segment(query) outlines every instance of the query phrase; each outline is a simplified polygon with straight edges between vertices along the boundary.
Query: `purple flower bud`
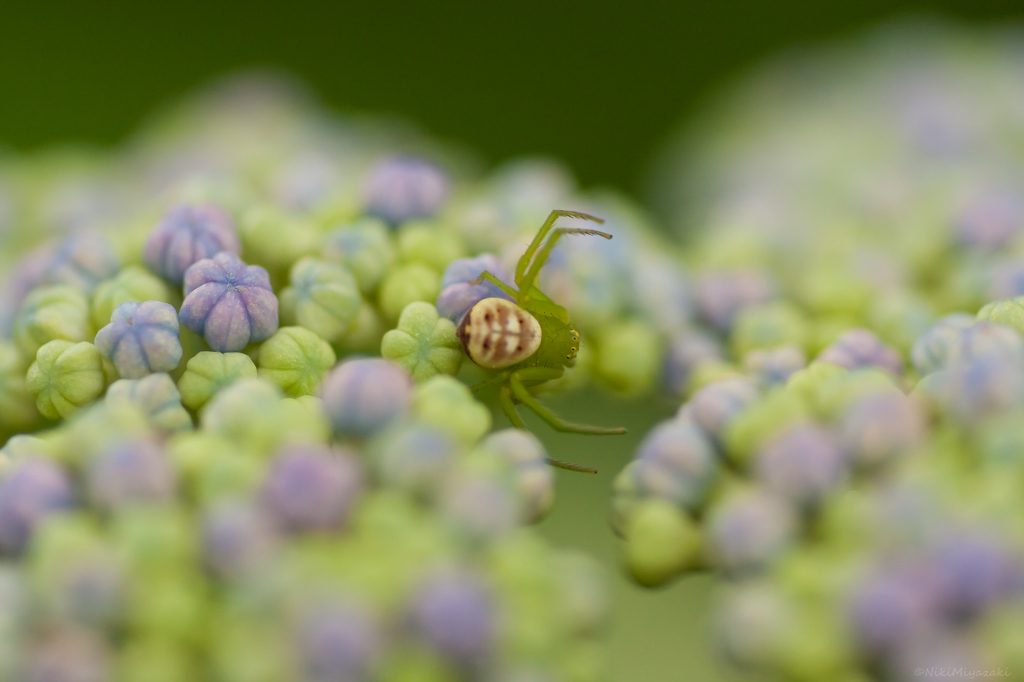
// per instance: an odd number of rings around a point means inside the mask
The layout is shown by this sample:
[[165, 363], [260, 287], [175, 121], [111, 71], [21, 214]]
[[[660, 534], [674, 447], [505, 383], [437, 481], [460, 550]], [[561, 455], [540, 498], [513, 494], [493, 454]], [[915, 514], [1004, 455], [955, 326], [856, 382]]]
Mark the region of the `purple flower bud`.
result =
[[974, 325], [977, 320], [974, 316], [963, 313], [955, 313], [942, 318], [937, 322], [915, 342], [911, 352], [911, 357], [914, 365], [920, 375], [925, 376], [948, 366], [954, 348], [959, 342], [963, 330]]
[[666, 358], [664, 373], [664, 382], [667, 389], [674, 395], [682, 395], [686, 393], [693, 370], [699, 365], [704, 362], [720, 359], [723, 354], [720, 344], [710, 335], [698, 331], [688, 330], [671, 339]]
[[212, 349], [221, 352], [239, 351], [250, 343], [264, 341], [278, 330], [278, 301], [272, 290], [267, 271], [260, 266], [248, 266], [232, 253], [222, 251], [212, 258], [198, 261], [188, 268], [184, 278], [185, 299], [179, 313], [181, 324], [203, 337]]
[[304, 679], [311, 682], [352, 681], [369, 680], [382, 649], [382, 636], [378, 623], [368, 610], [354, 603], [334, 599], [320, 601], [310, 606], [300, 615], [297, 627], [297, 650]]
[[637, 465], [634, 470], [640, 495], [659, 497], [671, 501], [684, 509], [693, 510], [700, 509], [719, 473], [718, 459], [711, 444], [701, 430], [689, 422], [674, 420], [662, 423], [654, 428], [640, 444], [636, 458]]
[[901, 566], [879, 570], [863, 579], [853, 590], [849, 601], [848, 614], [858, 646], [867, 654], [873, 656], [887, 655], [903, 646], [920, 630], [927, 626], [935, 619], [933, 589], [934, 581], [929, 570], [923, 567]]
[[73, 501], [71, 484], [62, 468], [49, 460], [38, 458], [22, 460], [11, 473], [0, 482], [0, 550], [11, 553], [20, 552], [26, 545], [36, 524], [47, 514], [69, 508]]
[[441, 209], [447, 200], [450, 189], [450, 179], [439, 167], [422, 159], [404, 156], [391, 156], [379, 160], [370, 170], [363, 186], [363, 201], [366, 213], [384, 220], [394, 226], [415, 218], [429, 218]]
[[870, 466], [884, 462], [897, 455], [908, 452], [922, 442], [926, 434], [924, 415], [917, 401], [895, 390], [881, 393], [872, 393], [854, 403], [845, 412], [840, 426], [842, 444], [854, 461], [861, 465]]
[[1024, 364], [1024, 339], [1014, 328], [986, 320], [979, 320], [974, 324], [961, 329], [954, 342], [949, 349], [948, 364], [964, 363], [983, 358], [989, 358], [1007, 363]]
[[948, 616], [957, 621], [969, 619], [1004, 597], [1008, 597], [1013, 586], [1014, 570], [1007, 550], [992, 538], [978, 532], [956, 532], [942, 539], [930, 554], [930, 563], [937, 576], [936, 593], [939, 605]]
[[814, 506], [840, 484], [845, 472], [846, 459], [833, 433], [818, 425], [809, 423], [799, 423], [788, 428], [768, 442], [757, 456], [757, 476], [768, 489], [801, 506]]
[[196, 206], [180, 205], [169, 210], [150, 235], [145, 246], [144, 259], [149, 268], [174, 284], [182, 284], [185, 273], [193, 264], [203, 259], [208, 259], [221, 252], [226, 251], [236, 254], [240, 252], [240, 244], [232, 221], [228, 215], [218, 207], [211, 205]]
[[422, 583], [413, 598], [410, 610], [410, 622], [414, 633], [430, 647], [445, 658], [460, 666], [471, 667], [481, 662], [492, 651], [497, 629], [497, 615], [491, 594], [475, 575], [464, 571], [451, 570], [430, 577]]
[[436, 491], [449, 467], [459, 452], [459, 448], [449, 435], [442, 431], [426, 426], [412, 425], [404, 426], [386, 434], [379, 440], [375, 440], [371, 449], [372, 466], [377, 477], [386, 485], [417, 493], [430, 499]]
[[149, 301], [142, 303], [132, 301], [120, 304], [115, 310], [109, 323], [96, 334], [95, 343], [100, 352], [112, 362], [121, 378], [136, 379], [155, 372], [170, 372], [177, 368], [183, 353], [179, 337], [180, 329], [177, 312], [172, 305], [158, 301]]
[[696, 294], [698, 311], [702, 318], [721, 331], [728, 331], [737, 313], [743, 308], [766, 303], [775, 296], [775, 285], [767, 274], [754, 270], [713, 271], [699, 277]]
[[763, 490], [755, 489], [737, 494], [727, 499], [712, 511], [708, 525], [708, 536], [709, 548], [717, 566], [729, 572], [740, 572], [762, 570], [795, 540], [796, 520], [792, 507], [786, 502]]
[[323, 381], [321, 388], [324, 409], [333, 424], [336, 433], [346, 435], [367, 436], [379, 431], [407, 413], [412, 399], [412, 379], [402, 367], [382, 359], [359, 359], [345, 362], [334, 368]]
[[90, 496], [98, 505], [110, 509], [116, 509], [131, 505], [168, 502], [173, 498], [176, 486], [176, 477], [174, 469], [162, 446], [154, 441], [144, 440], [131, 440], [121, 442], [106, 450], [89, 464], [88, 479]]
[[720, 444], [724, 432], [733, 419], [758, 399], [758, 391], [754, 382], [746, 378], [729, 378], [708, 385], [697, 391], [686, 406], [686, 412], [696, 425], [700, 427], [716, 444]]
[[283, 529], [294, 532], [311, 531], [328, 531], [342, 526], [346, 520], [350, 509], [363, 486], [363, 472], [356, 456], [346, 451], [332, 450], [324, 446], [299, 445], [286, 448], [275, 457], [263, 486], [262, 499], [270, 515]]
[[954, 365], [948, 369], [932, 373], [920, 382], [914, 391], [935, 407], [965, 423], [972, 423], [984, 417], [1005, 412], [1024, 403], [1024, 365], [991, 358], [982, 358], [967, 363]]
[[44, 267], [39, 280], [39, 284], [61, 284], [73, 286], [90, 294], [100, 282], [116, 275], [120, 268], [119, 260], [105, 237], [92, 232], [83, 232], [66, 238], [58, 247]]
[[202, 533], [205, 561], [214, 574], [224, 579], [236, 578], [249, 573], [255, 568], [265, 563], [273, 554], [278, 544], [276, 534], [270, 521], [262, 511], [249, 503], [232, 501], [220, 503], [206, 513]]
[[451, 320], [458, 326], [467, 311], [482, 299], [495, 297], [510, 300], [514, 300], [491, 282], [486, 281], [474, 285], [468, 283], [478, 278], [485, 269], [507, 284], [512, 278], [501, 265], [497, 257], [490, 254], [483, 254], [477, 257], [455, 260], [446, 268], [441, 284], [441, 293], [436, 301], [439, 314]]
[[817, 359], [851, 370], [873, 366], [882, 368], [898, 376], [903, 375], [903, 359], [898, 351], [884, 344], [873, 332], [859, 328], [846, 331], [831, 345], [822, 352]]

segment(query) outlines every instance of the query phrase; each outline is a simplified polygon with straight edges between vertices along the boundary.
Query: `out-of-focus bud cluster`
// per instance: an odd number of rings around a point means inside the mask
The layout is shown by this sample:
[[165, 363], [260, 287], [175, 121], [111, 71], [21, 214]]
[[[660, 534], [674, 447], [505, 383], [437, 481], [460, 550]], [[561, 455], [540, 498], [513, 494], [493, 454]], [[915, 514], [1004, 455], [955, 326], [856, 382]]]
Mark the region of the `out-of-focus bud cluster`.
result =
[[604, 678], [601, 641], [609, 600], [600, 570], [584, 555], [552, 549], [527, 525], [545, 517], [554, 500], [554, 477], [542, 444], [529, 433], [512, 429], [492, 432], [492, 412], [457, 378], [464, 356], [451, 316], [434, 308], [455, 262], [481, 252], [463, 226], [462, 197], [479, 193], [457, 156], [413, 134], [331, 117], [281, 83], [238, 80], [190, 101], [158, 121], [116, 154], [63, 152], [0, 161], [0, 610], [0, 680], [301, 680], [547, 680], [585, 682]]
[[735, 662], [791, 680], [912, 680], [944, 671], [1010, 671], [1023, 664], [1024, 495], [1024, 300], [1017, 275], [1024, 252], [1024, 157], [1017, 142], [1024, 137], [1023, 41], [1012, 35], [963, 35], [933, 28], [907, 33], [905, 28], [870, 35], [847, 47], [778, 65], [739, 92], [666, 168], [660, 189], [679, 230], [691, 239], [696, 311], [707, 330], [671, 340], [666, 376], [684, 400], [676, 415], [650, 432], [616, 481], [612, 511], [630, 573], [643, 585], [659, 585], [693, 571], [712, 571], [723, 584], [717, 631], [722, 650]]

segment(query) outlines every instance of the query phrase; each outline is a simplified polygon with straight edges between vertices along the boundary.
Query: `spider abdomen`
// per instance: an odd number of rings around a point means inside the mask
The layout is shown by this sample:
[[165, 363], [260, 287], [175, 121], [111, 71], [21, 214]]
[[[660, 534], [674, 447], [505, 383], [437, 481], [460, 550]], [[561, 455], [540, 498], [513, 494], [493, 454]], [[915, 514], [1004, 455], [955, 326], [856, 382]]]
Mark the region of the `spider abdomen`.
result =
[[495, 369], [511, 366], [528, 358], [536, 352], [541, 343], [542, 335], [541, 326], [535, 317], [512, 302], [502, 298], [486, 298], [475, 304], [465, 316], [458, 329], [458, 336], [471, 360], [481, 366]]

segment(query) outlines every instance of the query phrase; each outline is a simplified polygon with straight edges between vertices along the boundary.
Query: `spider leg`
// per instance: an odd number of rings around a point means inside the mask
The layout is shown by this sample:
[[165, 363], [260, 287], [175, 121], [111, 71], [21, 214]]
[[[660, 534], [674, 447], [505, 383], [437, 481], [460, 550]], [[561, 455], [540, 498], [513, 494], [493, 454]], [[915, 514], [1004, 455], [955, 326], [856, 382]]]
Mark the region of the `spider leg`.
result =
[[562, 235], [571, 234], [598, 236], [611, 240], [613, 235], [598, 230], [575, 228], [557, 228], [541, 249], [522, 281], [516, 280], [520, 287], [520, 296], [518, 302], [522, 305], [535, 283], [541, 269], [546, 262], [552, 250]]
[[515, 283], [519, 285], [529, 265], [530, 261], [558, 217], [569, 217], [592, 221], [600, 224], [604, 222], [602, 219], [580, 212], [565, 210], [553, 210], [548, 217], [517, 264], [515, 275]]
[[503, 282], [490, 272], [485, 270], [481, 274], [477, 279], [469, 282], [472, 285], [480, 284], [485, 280], [492, 283], [515, 300], [518, 300], [519, 293]]
[[512, 400], [509, 387], [503, 386], [500, 391], [499, 396], [499, 402], [503, 411], [509, 420], [516, 428], [529, 431], [527, 427], [518, 414]]
[[598, 435], [615, 435], [627, 433], [625, 429], [621, 427], [610, 428], [579, 424], [566, 421], [555, 415], [532, 396], [523, 384], [517, 371], [510, 376], [509, 381], [512, 392], [519, 401], [530, 409], [557, 431], [571, 433]]
[[[517, 412], [508, 387], [503, 385], [500, 394], [499, 399], [502, 408], [504, 412], [514, 426], [519, 429], [528, 430], [525, 424], [520, 417]], [[551, 458], [545, 458], [548, 464], [555, 467], [577, 472], [597, 474], [597, 470], [569, 463], [559, 460]]]

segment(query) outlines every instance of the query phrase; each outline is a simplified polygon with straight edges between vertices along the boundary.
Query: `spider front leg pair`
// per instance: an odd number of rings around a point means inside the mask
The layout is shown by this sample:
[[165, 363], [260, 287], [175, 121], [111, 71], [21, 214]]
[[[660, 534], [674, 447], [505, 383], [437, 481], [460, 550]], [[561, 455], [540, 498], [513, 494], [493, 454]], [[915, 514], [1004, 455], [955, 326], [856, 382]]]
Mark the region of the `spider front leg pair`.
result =
[[[516, 401], [526, 406], [554, 429], [559, 432], [598, 435], [617, 435], [624, 434], [626, 430], [620, 427], [608, 428], [574, 423], [560, 418], [543, 405], [530, 393], [524, 382], [533, 381], [540, 383], [559, 378], [562, 374], [561, 370], [540, 367], [519, 369], [508, 376], [507, 383], [500, 388], [499, 399], [503, 411], [514, 426], [521, 429], [528, 430], [526, 425], [516, 410]], [[548, 463], [557, 467], [580, 472], [597, 473], [597, 470], [580, 466], [549, 458]]]

